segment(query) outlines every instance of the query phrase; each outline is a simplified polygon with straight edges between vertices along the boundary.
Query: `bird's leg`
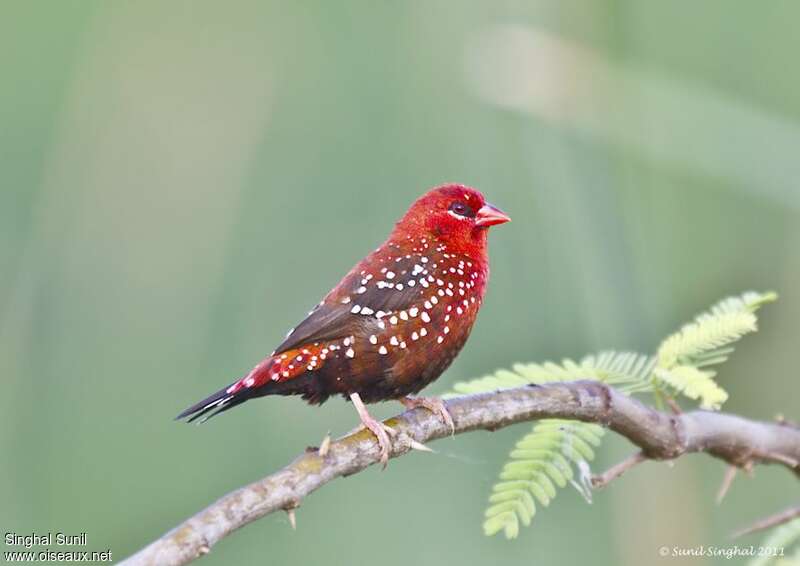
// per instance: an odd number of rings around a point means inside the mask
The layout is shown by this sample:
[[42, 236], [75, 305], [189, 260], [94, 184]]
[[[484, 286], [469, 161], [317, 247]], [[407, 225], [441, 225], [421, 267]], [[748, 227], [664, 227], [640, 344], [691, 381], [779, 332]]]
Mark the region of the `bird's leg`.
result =
[[434, 397], [404, 397], [397, 400], [408, 409], [423, 407], [427, 409], [440, 417], [444, 424], [450, 428], [451, 434], [455, 434], [455, 426], [452, 417], [447, 409], [445, 404], [440, 398]]
[[369, 429], [376, 437], [380, 447], [381, 453], [380, 461], [385, 469], [388, 461], [391, 445], [389, 436], [396, 436], [396, 430], [375, 419], [370, 415], [365, 406], [358, 393], [351, 393], [350, 398], [357, 411], [364, 428]]

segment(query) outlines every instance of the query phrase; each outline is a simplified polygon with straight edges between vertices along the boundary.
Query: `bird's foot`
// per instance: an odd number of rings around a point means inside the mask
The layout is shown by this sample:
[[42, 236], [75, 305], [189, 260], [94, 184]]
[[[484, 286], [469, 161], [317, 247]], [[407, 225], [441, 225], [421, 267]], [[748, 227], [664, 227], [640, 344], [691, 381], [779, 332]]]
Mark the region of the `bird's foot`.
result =
[[440, 398], [434, 397], [404, 397], [399, 399], [399, 402], [404, 405], [407, 409], [411, 409], [419, 407], [423, 407], [427, 409], [440, 417], [444, 424], [449, 427], [452, 436], [455, 434], [455, 427], [454, 422], [445, 404]]
[[373, 418], [369, 413], [360, 397], [356, 392], [349, 396], [359, 415], [363, 428], [370, 430], [375, 436], [378, 442], [380, 449], [380, 461], [384, 470], [387, 465], [391, 448], [390, 436], [393, 437], [397, 435], [397, 431], [380, 421]]

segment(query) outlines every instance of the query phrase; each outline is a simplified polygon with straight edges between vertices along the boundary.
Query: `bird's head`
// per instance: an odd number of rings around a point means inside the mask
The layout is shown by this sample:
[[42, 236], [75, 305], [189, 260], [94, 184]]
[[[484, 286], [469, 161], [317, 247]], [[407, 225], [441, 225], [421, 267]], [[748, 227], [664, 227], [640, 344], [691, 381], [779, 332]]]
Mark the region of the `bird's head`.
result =
[[396, 238], [409, 237], [415, 238], [426, 237], [433, 242], [440, 242], [446, 245], [448, 251], [463, 254], [477, 258], [485, 253], [488, 229], [489, 227], [510, 221], [510, 217], [486, 201], [482, 193], [473, 188], [457, 184], [447, 184], [432, 189], [416, 200], [397, 224], [394, 234]]

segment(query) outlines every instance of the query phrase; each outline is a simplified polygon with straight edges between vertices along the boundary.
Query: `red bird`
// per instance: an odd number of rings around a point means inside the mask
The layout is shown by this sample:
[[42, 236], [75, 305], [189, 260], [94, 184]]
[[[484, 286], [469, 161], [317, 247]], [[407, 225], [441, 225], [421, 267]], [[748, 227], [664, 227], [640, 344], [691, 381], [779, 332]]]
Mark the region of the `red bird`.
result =
[[351, 270], [272, 353], [243, 378], [184, 411], [177, 418], [206, 419], [255, 397], [270, 395], [300, 395], [311, 404], [320, 404], [335, 393], [351, 399], [364, 426], [377, 436], [384, 465], [388, 459], [392, 429], [371, 417], [364, 404], [396, 398], [407, 407], [423, 406], [439, 414], [447, 425], [454, 426], [444, 404], [436, 398], [409, 398], [441, 375], [461, 350], [470, 333], [484, 295], [489, 274], [487, 247], [488, 227], [510, 221], [508, 216], [487, 202], [479, 191], [462, 185], [452, 184], [434, 188], [418, 199], [396, 225], [386, 241]]

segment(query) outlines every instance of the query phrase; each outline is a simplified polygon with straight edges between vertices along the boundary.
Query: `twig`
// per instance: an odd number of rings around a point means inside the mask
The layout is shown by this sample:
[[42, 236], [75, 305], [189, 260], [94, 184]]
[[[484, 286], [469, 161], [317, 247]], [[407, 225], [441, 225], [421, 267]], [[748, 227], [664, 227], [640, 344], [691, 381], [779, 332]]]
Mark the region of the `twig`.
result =
[[762, 531], [788, 522], [800, 516], [800, 506], [796, 506], [767, 517], [760, 519], [751, 525], [733, 533], [730, 538], [738, 538], [750, 534]]
[[633, 454], [624, 460], [607, 470], [602, 474], [593, 476], [591, 480], [592, 485], [595, 489], [599, 489], [605, 487], [612, 481], [618, 478], [630, 469], [643, 462], [647, 459], [641, 451]]
[[[641, 449], [642, 458], [668, 460], [693, 452], [703, 452], [737, 466], [753, 463], [774, 463], [783, 465], [800, 475], [800, 467], [789, 464], [800, 461], [800, 430], [774, 423], [753, 421], [729, 414], [701, 411], [671, 415], [654, 410], [604, 384], [592, 381], [578, 381], [536, 386], [528, 386], [489, 393], [458, 397], [447, 400], [447, 409], [453, 418], [456, 434], [477, 430], [494, 430], [516, 423], [546, 418], [560, 418], [599, 423], [627, 438]], [[297, 505], [314, 491], [337, 478], [357, 473], [380, 461], [380, 451], [374, 435], [362, 429], [330, 443], [324, 458], [315, 450], [305, 452], [285, 468], [223, 497], [123, 562], [127, 565], [178, 565], [192, 561], [235, 530], [265, 515]], [[452, 431], [437, 416], [421, 407], [385, 421], [399, 432], [392, 443], [391, 458], [408, 453], [415, 442], [422, 443], [450, 436]], [[757, 455], [769, 455], [766, 459]]]

